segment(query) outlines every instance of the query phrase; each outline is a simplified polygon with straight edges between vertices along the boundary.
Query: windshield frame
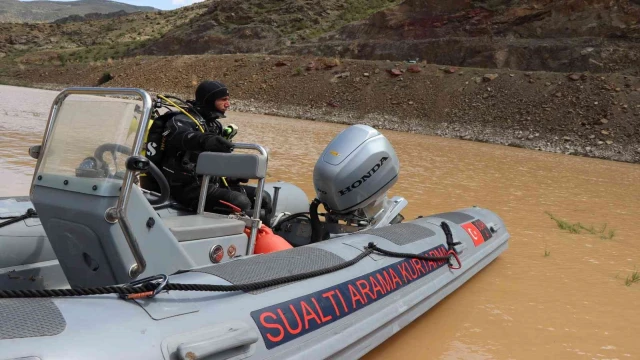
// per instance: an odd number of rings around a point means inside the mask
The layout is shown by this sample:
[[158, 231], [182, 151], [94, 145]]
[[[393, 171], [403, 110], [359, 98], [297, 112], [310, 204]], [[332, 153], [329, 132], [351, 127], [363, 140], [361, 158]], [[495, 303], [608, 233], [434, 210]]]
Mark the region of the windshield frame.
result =
[[[53, 101], [43, 136], [41, 146], [42, 151], [39, 155], [35, 166], [29, 194], [30, 199], [31, 198], [35, 187], [47, 146], [51, 139], [52, 133], [56, 123], [60, 109], [64, 101], [71, 95], [91, 95], [102, 96], [106, 95], [125, 96], [137, 96], [142, 102], [142, 114], [136, 132], [134, 139], [131, 156], [140, 154], [144, 144], [144, 130], [147, 126], [151, 115], [152, 107], [152, 102], [151, 97], [146, 91], [136, 88], [107, 88], [85, 87], [73, 87], [62, 90]], [[128, 195], [132, 187], [134, 174], [126, 169], [118, 206], [123, 199], [123, 195]]]

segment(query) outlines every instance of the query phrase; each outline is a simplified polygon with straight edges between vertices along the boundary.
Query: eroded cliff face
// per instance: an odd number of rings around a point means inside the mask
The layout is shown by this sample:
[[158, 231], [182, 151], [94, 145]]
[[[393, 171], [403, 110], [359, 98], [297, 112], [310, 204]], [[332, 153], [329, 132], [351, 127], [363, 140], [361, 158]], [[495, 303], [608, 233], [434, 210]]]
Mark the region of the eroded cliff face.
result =
[[335, 55], [352, 58], [400, 60], [418, 58], [432, 63], [492, 68], [507, 68], [523, 70], [617, 72], [637, 75], [640, 67], [640, 6], [637, 1], [574, 0], [566, 1], [537, 0], [521, 1], [510, 0], [476, 1], [456, 0], [447, 2], [432, 0], [408, 0], [399, 5], [377, 13], [363, 21], [347, 25], [336, 31], [322, 36], [313, 44], [298, 44], [274, 52], [292, 54]]
[[407, 0], [398, 6], [379, 12], [362, 22], [348, 25], [333, 33], [323, 36], [321, 40], [417, 40], [443, 38], [472, 37], [494, 37], [538, 39], [591, 37], [622, 38], [640, 40], [640, 5], [628, 0], [570, 0], [566, 1], [536, 0], [517, 1], [513, 0], [477, 1], [456, 0], [452, 1], [420, 0]]

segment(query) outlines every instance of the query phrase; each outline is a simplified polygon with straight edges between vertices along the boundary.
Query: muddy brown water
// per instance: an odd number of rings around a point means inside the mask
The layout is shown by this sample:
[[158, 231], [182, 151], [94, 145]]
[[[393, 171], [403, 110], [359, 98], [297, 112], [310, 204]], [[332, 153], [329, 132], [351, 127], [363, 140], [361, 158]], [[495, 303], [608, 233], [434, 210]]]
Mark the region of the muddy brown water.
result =
[[[640, 282], [627, 286], [624, 281], [635, 269], [640, 270], [640, 165], [546, 153], [521, 149], [389, 131], [383, 131], [395, 147], [401, 162], [400, 180], [389, 194], [407, 197], [409, 205], [404, 214], [406, 219], [476, 205], [490, 209], [502, 217], [511, 235], [510, 248], [491, 264], [436, 306], [367, 355], [366, 359], [411, 358], [463, 359], [640, 359]], [[269, 180], [286, 180], [299, 186], [313, 198], [312, 171], [317, 158], [329, 141], [346, 127], [342, 125], [230, 112], [226, 121], [240, 126], [237, 141], [261, 143], [270, 149]], [[35, 161], [27, 155], [27, 146], [39, 143], [55, 92], [0, 86], [0, 196], [27, 195]], [[547, 213], [600, 230], [606, 223], [605, 236], [616, 230], [612, 238], [603, 240], [599, 234], [573, 234], [560, 229]]]

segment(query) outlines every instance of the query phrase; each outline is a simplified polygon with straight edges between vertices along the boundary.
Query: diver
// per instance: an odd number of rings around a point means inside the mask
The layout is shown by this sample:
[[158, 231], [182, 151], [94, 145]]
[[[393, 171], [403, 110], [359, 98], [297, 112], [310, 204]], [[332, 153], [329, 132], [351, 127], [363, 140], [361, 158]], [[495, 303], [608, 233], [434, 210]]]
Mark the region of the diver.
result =
[[[167, 112], [155, 119], [150, 129], [146, 147], [146, 156], [160, 167], [169, 184], [172, 197], [177, 203], [196, 212], [200, 193], [202, 177], [196, 175], [195, 171], [198, 155], [205, 151], [231, 153], [234, 147], [230, 140], [237, 134], [237, 127], [233, 125], [223, 127], [219, 119], [226, 118], [225, 113], [230, 106], [230, 97], [227, 87], [220, 82], [207, 80], [200, 83], [195, 92], [195, 100], [186, 101], [187, 106], [181, 110]], [[239, 184], [248, 183], [247, 179], [211, 178], [204, 211], [225, 214], [231, 213], [231, 208], [219, 201], [224, 201], [236, 206], [248, 215], [252, 214], [256, 188], [252, 186], [244, 186]], [[267, 192], [263, 192], [261, 218], [265, 223], [271, 213], [271, 197]], [[141, 177], [141, 186], [148, 190], [157, 191], [155, 181], [148, 176]], [[152, 136], [161, 137], [158, 141], [153, 141]], [[158, 146], [159, 141], [162, 145]]]

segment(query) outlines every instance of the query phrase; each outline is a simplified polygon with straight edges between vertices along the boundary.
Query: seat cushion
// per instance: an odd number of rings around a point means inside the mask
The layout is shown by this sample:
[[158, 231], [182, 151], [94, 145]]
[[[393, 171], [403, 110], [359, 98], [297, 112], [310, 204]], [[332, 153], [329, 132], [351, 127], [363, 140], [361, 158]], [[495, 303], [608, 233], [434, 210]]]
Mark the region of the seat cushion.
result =
[[192, 215], [163, 218], [164, 225], [171, 231], [178, 241], [187, 241], [210, 238], [242, 234], [245, 227], [245, 222], [238, 220], [229, 218], [214, 214], [205, 213], [201, 215]]

